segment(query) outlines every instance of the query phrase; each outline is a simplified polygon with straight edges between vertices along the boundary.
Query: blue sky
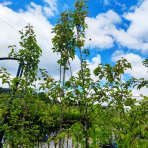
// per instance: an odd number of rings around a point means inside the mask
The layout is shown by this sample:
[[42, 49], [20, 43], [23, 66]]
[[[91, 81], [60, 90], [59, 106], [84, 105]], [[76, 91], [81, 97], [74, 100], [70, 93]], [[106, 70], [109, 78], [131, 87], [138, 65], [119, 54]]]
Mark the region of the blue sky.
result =
[[[147, 71], [141, 63], [144, 59], [148, 57], [148, 21], [147, 17], [148, 13], [148, 0], [88, 0], [88, 11], [89, 13], [86, 19], [86, 23], [88, 24], [88, 29], [86, 29], [86, 42], [85, 47], [91, 50], [91, 54], [88, 60], [90, 67], [91, 71], [100, 63], [108, 63], [113, 64], [122, 57], [126, 58], [130, 62], [132, 63], [133, 69], [126, 71], [127, 75], [133, 76], [137, 78], [143, 77], [146, 79], [148, 79]], [[50, 33], [55, 24], [61, 12], [69, 9], [73, 10], [73, 7], [75, 0], [13, 0], [0, 0], [0, 57], [7, 56], [8, 52], [9, 54], [8, 46], [14, 44], [18, 45], [19, 40], [19, 36], [18, 31], [22, 29], [26, 25], [29, 23], [34, 26], [34, 29], [37, 35], [37, 39], [39, 44], [43, 50], [43, 56], [41, 57], [41, 61], [40, 66], [46, 68], [53, 77], [57, 78], [59, 73], [58, 71], [58, 67], [56, 63], [59, 57], [57, 55], [53, 54], [51, 50], [52, 46], [51, 40], [54, 35]], [[75, 59], [72, 63], [73, 73], [75, 73], [78, 69], [79, 58], [77, 55]], [[15, 71], [10, 64], [2, 63], [0, 64], [3, 66], [7, 65], [13, 72]], [[91, 37], [91, 41], [89, 40]]]

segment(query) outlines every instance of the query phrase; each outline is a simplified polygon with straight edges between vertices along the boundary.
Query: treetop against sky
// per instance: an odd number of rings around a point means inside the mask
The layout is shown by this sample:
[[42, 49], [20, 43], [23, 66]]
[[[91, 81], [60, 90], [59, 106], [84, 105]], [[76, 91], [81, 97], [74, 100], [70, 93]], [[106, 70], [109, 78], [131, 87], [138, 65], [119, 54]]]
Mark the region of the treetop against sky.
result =
[[[88, 59], [89, 67], [92, 71], [98, 64], [103, 63], [108, 63], [113, 64], [122, 57], [125, 57], [132, 65], [132, 70], [126, 71], [126, 76], [122, 79], [126, 79], [129, 75], [138, 78], [142, 77], [148, 79], [147, 71], [145, 67], [141, 63], [144, 59], [148, 57], [148, 21], [147, 17], [148, 13], [148, 0], [133, 0], [129, 1], [121, 0], [88, 0], [88, 15], [86, 19], [86, 23], [88, 24], [88, 28], [86, 29], [86, 33], [85, 47], [90, 49], [90, 56]], [[36, 0], [32, 1], [28, 0], [0, 0], [0, 57], [6, 57], [10, 51], [8, 48], [9, 45], [18, 45], [19, 39], [19, 35], [18, 31], [21, 30], [29, 23], [33, 26], [36, 34], [38, 43], [43, 50], [42, 56], [40, 60], [40, 66], [47, 69], [49, 73], [57, 79], [59, 72], [59, 68], [57, 64], [57, 61], [60, 57], [51, 51], [52, 43], [51, 39], [53, 38], [54, 34], [50, 33], [52, 29], [56, 24], [61, 12], [65, 10], [73, 10], [75, 0]], [[76, 56], [74, 61], [72, 61], [72, 68], [74, 74], [79, 70], [80, 60], [78, 56]], [[13, 65], [17, 65], [12, 68], [12, 64], [8, 63], [2, 63], [1, 61], [0, 66], [6, 66], [14, 74], [18, 63], [14, 63]], [[146, 94], [146, 90], [143, 88], [142, 93]], [[138, 93], [136, 89], [134, 93]]]

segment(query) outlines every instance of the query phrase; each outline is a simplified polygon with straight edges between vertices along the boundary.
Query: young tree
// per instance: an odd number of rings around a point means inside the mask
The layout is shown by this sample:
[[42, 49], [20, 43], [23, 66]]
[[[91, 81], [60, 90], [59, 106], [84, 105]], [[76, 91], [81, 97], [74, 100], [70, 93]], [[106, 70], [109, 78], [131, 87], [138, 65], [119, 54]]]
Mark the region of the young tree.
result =
[[[38, 135], [39, 131], [39, 126], [36, 121], [36, 117], [40, 115], [42, 111], [43, 103], [36, 100], [37, 96], [33, 94], [34, 90], [33, 88], [33, 84], [36, 80], [38, 69], [39, 58], [41, 54], [41, 49], [37, 44], [37, 42], [35, 34], [32, 26], [29, 25], [25, 27], [25, 31], [20, 31], [21, 39], [20, 44], [21, 50], [20, 48], [17, 52], [16, 50], [16, 46], [10, 46], [11, 50], [10, 55], [8, 56], [17, 58], [23, 61], [24, 65], [22, 65], [24, 70], [23, 73], [23, 78], [10, 78], [10, 76], [6, 72], [1, 69], [1, 76], [3, 83], [8, 83], [11, 91], [10, 93], [5, 95], [1, 94], [1, 98], [3, 97], [1, 104], [0, 109], [3, 110], [1, 114], [2, 120], [0, 127], [1, 131], [0, 130], [1, 141], [3, 137], [4, 138], [6, 139], [6, 142], [11, 142], [14, 147], [16, 147], [19, 145], [26, 146], [33, 145], [33, 143], [37, 141], [36, 136], [34, 135]], [[4, 106], [2, 105], [5, 104]]]
[[[87, 58], [89, 55], [89, 50], [84, 49], [85, 35], [85, 30], [87, 26], [85, 19], [87, 15], [87, 8], [85, 0], [76, 1], [74, 11], [66, 11], [62, 13], [57, 25], [53, 28], [53, 32], [55, 35], [52, 41], [53, 45], [52, 51], [60, 55], [58, 62], [60, 69], [59, 82], [50, 77], [45, 69], [41, 69], [40, 89], [39, 93], [35, 92], [34, 83], [37, 79], [38, 66], [41, 53], [41, 49], [38, 45], [32, 26], [28, 25], [24, 31], [20, 31], [21, 37], [20, 45], [21, 49], [16, 50], [16, 46], [10, 46], [11, 50], [9, 56], [12, 57], [18, 58], [22, 61], [24, 72], [22, 78], [16, 78], [12, 79], [5, 69], [1, 68], [0, 73], [0, 77], [3, 83], [7, 83], [9, 85], [11, 92], [9, 93], [0, 93], [0, 140], [3, 138], [14, 147], [33, 147], [38, 144], [38, 148], [41, 140], [45, 135], [49, 136], [48, 143], [53, 139], [56, 147], [58, 143], [60, 148], [64, 147], [64, 140], [71, 138], [75, 147], [90, 148], [101, 146], [107, 144], [112, 145], [113, 139], [118, 143], [119, 147], [140, 147], [144, 148], [147, 147], [147, 102], [147, 97], [141, 95], [142, 99], [137, 101], [132, 92], [133, 85], [138, 86], [139, 89], [145, 86], [147, 87], [147, 80], [141, 79], [140, 80], [134, 79], [128, 81], [122, 82], [121, 79], [127, 69], [132, 67], [127, 61], [128, 60], [121, 58], [113, 67], [109, 64], [99, 64], [94, 71], [97, 80], [92, 80], [91, 72], [88, 65]], [[80, 59], [80, 70], [73, 77], [70, 61], [74, 59], [77, 53]], [[71, 76], [67, 81], [66, 72], [70, 70]], [[143, 63], [147, 66], [147, 60]]]
[[[75, 59], [75, 43], [74, 30], [73, 32], [74, 27], [72, 25], [72, 21], [70, 16], [71, 12], [72, 11], [66, 11], [62, 13], [61, 14], [61, 18], [59, 19], [58, 24], [54, 27], [53, 31], [55, 34], [54, 38], [52, 39], [53, 45], [53, 52], [55, 52], [60, 55], [61, 58], [58, 61], [59, 66], [60, 64], [60, 80], [59, 82], [61, 86], [60, 89], [59, 87], [60, 91], [59, 99], [61, 106], [60, 124], [60, 128], [59, 130], [60, 134], [62, 132], [63, 120], [63, 116], [64, 108], [63, 99], [65, 95], [63, 94], [65, 93], [64, 86], [65, 82], [66, 70], [70, 69], [71, 72], [70, 59]], [[59, 147], [62, 148], [61, 139], [60, 140]], [[72, 71], [71, 74], [72, 76]]]

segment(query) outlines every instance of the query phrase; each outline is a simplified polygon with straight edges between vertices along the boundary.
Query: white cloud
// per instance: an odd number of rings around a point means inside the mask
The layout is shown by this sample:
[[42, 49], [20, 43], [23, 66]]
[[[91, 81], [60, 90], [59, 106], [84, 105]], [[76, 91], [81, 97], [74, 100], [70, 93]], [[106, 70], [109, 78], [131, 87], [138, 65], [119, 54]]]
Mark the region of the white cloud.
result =
[[144, 1], [139, 3], [142, 5], [137, 4], [140, 6], [136, 8], [133, 12], [129, 12], [123, 15], [125, 16], [123, 16], [126, 20], [130, 21], [130, 24], [126, 31], [122, 29], [115, 29], [112, 33], [112, 34], [117, 42], [124, 47], [135, 50], [135, 49], [147, 54], [148, 52], [148, 36], [147, 38], [148, 30], [148, 21], [147, 17], [148, 13], [148, 0], [144, 0]]
[[70, 60], [72, 70], [74, 75], [76, 74], [76, 71], [77, 73], [79, 69], [80, 71], [80, 60], [78, 56], [75, 56], [75, 58], [72, 62], [72, 60]]
[[[121, 46], [126, 47], [133, 50], [138, 50], [142, 52], [143, 54], [147, 54], [148, 52], [148, 35], [147, 37], [148, 31], [148, 21], [147, 17], [148, 13], [148, 0], [144, 0], [143, 2], [140, 2], [139, 7], [136, 7], [134, 11], [125, 13], [123, 16], [118, 15], [115, 11], [111, 10], [110, 10], [105, 13], [98, 14], [95, 18], [86, 18], [86, 23], [88, 24], [88, 28], [86, 31], [86, 41], [85, 43], [86, 47], [94, 48], [98, 48], [105, 49], [113, 47], [114, 43], [118, 43]], [[123, 23], [124, 25], [124, 20], [122, 20], [122, 17], [127, 20], [130, 21], [130, 25], [128, 27], [126, 31], [123, 27], [119, 27], [119, 24]]]
[[126, 14], [125, 13], [125, 18], [130, 21], [131, 21], [131, 24], [128, 29], [127, 32], [129, 34], [137, 39], [147, 42], [148, 42], [148, 36], [147, 38], [148, 30], [148, 21], [147, 17], [148, 13], [148, 0], [146, 0], [141, 4], [142, 5], [133, 12], [130, 12]]
[[100, 63], [101, 65], [101, 57], [98, 53], [95, 57], [93, 57], [91, 62], [88, 62], [90, 70], [92, 71], [96, 68], [97, 68]]
[[86, 30], [86, 41], [85, 43], [86, 47], [95, 48], [109, 48], [113, 46], [114, 40], [112, 36], [111, 35], [111, 31], [115, 30], [115, 24], [122, 22], [119, 16], [119, 15], [112, 10], [109, 11], [105, 13], [100, 14], [94, 18], [86, 18], [86, 23], [88, 24], [88, 28]]
[[[51, 40], [53, 36], [51, 32], [53, 25], [48, 21], [48, 17], [53, 16], [57, 11], [57, 0], [43, 0], [46, 4], [45, 6], [41, 6], [34, 3], [33, 2], [28, 6], [27, 11], [20, 10], [18, 13], [9, 8], [5, 4], [0, 4], [0, 33], [1, 31], [0, 39], [0, 57], [7, 56], [8, 52], [9, 54], [8, 46], [14, 44], [18, 45], [19, 37], [18, 31], [22, 29], [29, 23], [34, 26], [34, 29], [37, 36], [38, 45], [39, 44], [43, 50], [43, 55], [41, 58], [40, 66], [49, 70], [49, 74], [54, 75], [56, 78], [59, 73], [59, 67], [56, 62], [59, 58], [59, 56], [51, 52], [52, 45]], [[123, 30], [122, 28], [119, 29], [115, 26], [123, 22], [120, 16], [112, 10], [110, 10], [105, 13], [98, 14], [95, 18], [91, 18], [87, 17], [85, 22], [88, 23], [88, 28], [86, 31], [86, 40], [85, 47], [106, 49], [112, 47], [114, 44], [116, 42], [125, 47], [142, 51], [143, 53], [148, 51], [148, 39], [146, 36], [148, 28], [148, 23], [146, 17], [148, 13], [148, 0], [146, 0], [137, 8], [136, 8], [134, 12], [130, 12], [124, 15], [125, 19], [128, 19], [131, 23], [127, 30]], [[120, 53], [126, 57], [132, 62], [134, 67], [132, 71], [128, 71], [129, 74], [136, 77], [146, 77], [147, 73], [143, 69], [143, 65], [137, 64], [143, 61], [141, 57], [132, 53], [128, 54]], [[92, 59], [92, 62], [89, 62], [91, 71], [93, 71], [93, 68], [97, 67], [97, 64], [100, 64], [101, 59], [99, 55]], [[72, 69], [74, 74], [79, 68], [80, 61], [77, 55], [75, 59], [72, 63]], [[143, 71], [142, 76], [139, 76], [141, 70]]]
[[127, 32], [126, 32], [122, 29], [117, 30], [116, 28], [112, 33], [112, 34], [114, 37], [116, 42], [120, 44], [121, 46], [126, 47], [133, 50], [138, 50], [142, 52], [143, 53], [147, 53], [148, 51], [148, 43], [146, 43], [141, 40], [134, 37]]
[[[27, 11], [22, 11], [16, 12], [7, 7], [3, 5], [0, 5], [0, 30], [1, 34], [0, 39], [0, 57], [7, 57], [10, 51], [8, 48], [9, 45], [15, 45], [19, 46], [20, 37], [18, 31], [21, 30], [29, 23], [34, 27], [34, 30], [36, 35], [37, 41], [39, 45], [42, 49], [43, 51], [41, 59], [40, 57], [40, 62], [39, 66], [48, 70], [49, 75], [51, 75], [57, 79], [59, 79], [59, 67], [57, 63], [58, 58], [59, 60], [59, 55], [56, 54], [52, 52], [52, 39], [54, 35], [55, 34], [51, 33], [53, 27], [54, 27], [48, 20], [48, 18], [44, 13], [41, 6], [34, 3], [29, 3], [31, 4], [27, 7]], [[8, 70], [12, 75], [16, 75], [18, 65], [15, 61], [12, 65], [8, 62], [4, 62], [0, 61], [0, 66], [8, 68]], [[73, 61], [71, 61], [71, 65], [73, 73], [74, 74], [77, 72], [80, 67], [80, 61], [77, 55]], [[67, 75], [69, 75], [69, 72], [67, 72]]]
[[[10, 51], [9, 49], [8, 51], [8, 46], [13, 44], [18, 45], [18, 43], [20, 40], [18, 31], [21, 30], [29, 23], [33, 26], [34, 26], [34, 30], [37, 36], [36, 35], [39, 46], [43, 49], [43, 55], [40, 60], [40, 66], [47, 69], [49, 72], [49, 74], [53, 75], [57, 74], [58, 67], [56, 61], [57, 63], [58, 56], [51, 51], [52, 45], [51, 38], [52, 40], [53, 35], [51, 32], [51, 31], [53, 27], [48, 20], [44, 14], [43, 14], [41, 6], [31, 3], [28, 7], [27, 11], [22, 11], [16, 12], [7, 7], [3, 5], [0, 5], [0, 33], [1, 31], [0, 40], [0, 57], [6, 57]], [[10, 65], [9, 67], [15, 67], [11, 65]]]
[[[52, 40], [53, 35], [51, 31], [53, 27], [50, 23], [47, 18], [43, 13], [42, 11], [42, 7], [33, 3], [31, 3], [28, 7], [28, 11], [22, 11], [16, 12], [2, 5], [0, 5], [0, 18], [4, 18], [5, 21], [4, 21], [0, 19], [0, 26], [1, 24], [0, 30], [1, 34], [0, 39], [1, 44], [0, 45], [0, 57], [6, 57], [10, 51], [7, 47], [14, 44], [18, 45], [19, 39], [20, 41], [18, 31], [24, 28], [24, 26], [30, 23], [34, 28], [39, 46], [43, 49], [42, 57], [40, 59], [40, 67], [47, 69], [50, 75], [54, 76], [57, 79], [59, 79], [59, 67], [57, 64], [57, 60], [59, 59], [59, 55], [56, 54], [52, 52], [51, 47], [52, 49], [52, 43], [51, 38]], [[74, 76], [76, 73], [80, 68], [80, 59], [76, 55], [74, 61], [69, 61], [71, 62], [71, 66], [73, 73]], [[7, 63], [1, 62], [1, 66], [8, 68], [12, 75], [14, 74], [15, 75], [17, 70], [18, 64], [14, 62], [13, 67], [11, 64]], [[91, 70], [92, 72], [96, 66], [97, 68], [97, 64], [99, 64], [101, 59], [99, 55], [98, 55], [92, 59], [92, 62], [89, 62], [89, 66]], [[70, 76], [70, 72], [67, 72], [67, 76]]]

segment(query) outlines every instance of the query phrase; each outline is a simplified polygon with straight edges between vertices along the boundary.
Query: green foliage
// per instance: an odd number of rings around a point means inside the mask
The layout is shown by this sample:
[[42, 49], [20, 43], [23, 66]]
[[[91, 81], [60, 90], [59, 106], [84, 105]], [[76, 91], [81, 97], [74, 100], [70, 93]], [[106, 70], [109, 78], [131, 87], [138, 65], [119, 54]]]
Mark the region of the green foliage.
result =
[[[138, 90], [139, 88], [139, 90], [144, 87], [148, 88], [148, 80], [146, 80], [143, 78], [138, 79], [134, 78], [132, 78], [128, 81], [127, 82], [127, 86], [130, 86], [137, 87]], [[146, 59], [142, 62], [143, 64], [147, 69], [148, 65], [148, 59]]]
[[84, 46], [85, 30], [87, 26], [86, 22], [85, 24], [85, 19], [88, 13], [87, 10], [87, 4], [86, 6], [87, 1], [85, 0], [79, 0], [75, 2], [75, 8], [74, 13], [71, 14], [71, 15], [73, 19], [73, 23], [77, 30], [77, 47], [80, 48]]
[[36, 79], [37, 74], [38, 70], [39, 58], [42, 52], [41, 48], [38, 46], [35, 33], [34, 34], [33, 27], [29, 25], [27, 26], [26, 26], [24, 31], [19, 31], [19, 32], [21, 36], [21, 41], [19, 42], [21, 49], [20, 48], [17, 52], [16, 47], [17, 46], [9, 46], [9, 47], [11, 50], [10, 54], [9, 52], [9, 57], [14, 57], [19, 59], [23, 62], [23, 66], [22, 64], [24, 71], [24, 76], [26, 79], [27, 85], [28, 85], [34, 82]]
[[143, 65], [147, 67], [148, 67], [148, 59], [146, 59], [143, 61]]
[[[89, 50], [84, 49], [85, 31], [86, 27], [85, 20], [87, 13], [86, 0], [76, 0], [74, 11], [67, 11], [62, 13], [57, 25], [54, 27], [53, 32], [55, 35], [52, 41], [53, 43], [53, 52], [60, 54], [60, 58], [58, 62], [60, 69], [60, 76], [58, 81], [49, 76], [46, 69], [40, 69], [41, 76], [39, 79], [39, 91], [35, 93], [35, 88], [33, 84], [37, 79], [38, 66], [41, 50], [37, 43], [36, 37], [33, 30], [32, 26], [28, 25], [24, 31], [20, 31], [21, 36], [20, 47], [22, 48], [17, 51], [15, 46], [11, 46], [11, 51], [9, 56], [18, 58], [23, 62], [24, 74], [22, 78], [11, 78], [10, 75], [5, 68], [0, 68], [0, 79], [2, 79], [2, 83], [9, 85], [9, 92], [0, 90], [0, 137], [5, 139], [5, 144], [8, 144], [14, 147], [36, 147], [40, 143], [45, 135], [49, 135], [47, 142], [49, 143], [52, 141], [61, 148], [64, 146], [63, 141], [71, 138], [75, 147], [90, 148], [100, 147], [106, 144], [111, 144], [115, 140], [119, 147], [139, 148], [144, 148], [148, 147], [148, 131], [148, 115], [147, 113], [148, 97], [141, 95], [141, 99], [139, 100], [135, 98], [131, 91], [133, 87], [140, 89], [143, 87], [147, 87], [147, 80], [133, 78], [128, 81], [122, 82], [121, 79], [127, 69], [131, 69], [131, 65], [127, 60], [122, 58], [112, 66], [109, 64], [101, 64], [96, 67], [94, 71], [95, 77], [95, 81], [92, 77], [86, 57], [89, 55]], [[68, 79], [66, 79], [66, 71], [71, 70], [70, 61], [74, 59], [77, 48], [79, 51], [80, 55], [79, 55], [81, 66], [79, 71]], [[143, 63], [147, 68], [147, 59]]]
[[74, 32], [74, 28], [72, 24], [72, 20], [70, 16], [71, 12], [70, 11], [66, 11], [66, 12], [61, 13], [61, 17], [58, 22], [58, 24], [54, 27], [53, 32], [54, 34], [55, 32], [55, 35], [53, 39], [52, 40], [54, 46], [53, 48], [53, 52], [57, 52], [56, 53], [61, 55], [61, 59], [58, 61], [58, 65], [59, 64], [63, 66], [66, 64], [64, 63], [68, 64], [69, 58], [74, 59], [75, 55], [75, 41]]
[[2, 80], [2, 84], [8, 84], [10, 87], [10, 79], [11, 81], [10, 75], [7, 71], [7, 69], [2, 67], [0, 70], [0, 79]]
[[17, 51], [14, 48], [17, 46], [10, 46], [11, 50], [10, 54], [9, 55], [10, 57], [14, 57], [20, 59], [24, 65], [22, 65], [23, 67], [23, 78], [10, 78], [10, 74], [7, 73], [6, 69], [2, 68], [1, 67], [0, 74], [0, 79], [1, 77], [3, 83], [9, 85], [9, 91], [11, 93], [5, 93], [0, 94], [0, 109], [1, 113], [0, 116], [1, 120], [0, 127], [0, 139], [4, 138], [6, 139], [6, 143], [12, 143], [10, 144], [14, 146], [12, 147], [18, 147], [16, 146], [21, 145], [25, 147], [33, 147], [36, 143], [38, 139], [38, 135], [40, 135], [40, 132], [39, 119], [43, 111], [41, 107], [44, 107], [45, 103], [44, 102], [39, 100], [37, 96], [32, 92], [34, 92], [33, 85], [32, 83], [37, 80], [36, 79], [38, 68], [39, 58], [41, 54], [41, 50], [37, 43], [34, 32], [32, 26], [29, 25], [25, 27], [26, 31], [20, 31], [21, 37], [20, 45], [21, 49]]

